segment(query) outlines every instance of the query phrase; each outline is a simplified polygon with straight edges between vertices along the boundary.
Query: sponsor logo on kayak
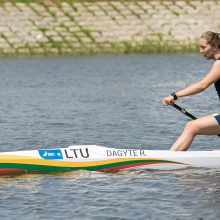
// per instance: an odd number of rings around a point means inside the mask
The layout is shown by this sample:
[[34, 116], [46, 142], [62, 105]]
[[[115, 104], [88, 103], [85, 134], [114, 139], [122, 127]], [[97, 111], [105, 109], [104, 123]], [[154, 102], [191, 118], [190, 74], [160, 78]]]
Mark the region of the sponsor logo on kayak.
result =
[[60, 149], [49, 149], [45, 150], [38, 150], [40, 156], [45, 159], [63, 159], [63, 157], [62, 153]]
[[89, 157], [89, 152], [88, 148], [80, 148], [78, 149], [64, 149], [65, 154], [66, 158], [89, 158], [90, 156]]

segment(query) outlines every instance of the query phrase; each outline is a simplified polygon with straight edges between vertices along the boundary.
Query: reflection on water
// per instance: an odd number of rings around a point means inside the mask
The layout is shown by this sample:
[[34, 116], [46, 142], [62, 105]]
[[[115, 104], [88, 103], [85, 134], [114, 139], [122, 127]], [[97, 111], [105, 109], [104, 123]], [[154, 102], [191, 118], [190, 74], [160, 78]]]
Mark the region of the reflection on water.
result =
[[[0, 59], [1, 78], [0, 83], [0, 124], [0, 145], [1, 151], [7, 151], [46, 148], [68, 146], [72, 144], [94, 144], [109, 147], [145, 149], [168, 149], [181, 131], [188, 118], [171, 107], [164, 108], [161, 104], [162, 97], [200, 79], [209, 68], [211, 63], [196, 55], [171, 55], [163, 54], [139, 55], [96, 56], [41, 58]], [[133, 219], [216, 219], [220, 218], [219, 203], [219, 188], [220, 170], [190, 169], [174, 171], [125, 171], [114, 173], [101, 173], [85, 171], [79, 171], [59, 174], [4, 176], [0, 177], [0, 219]], [[218, 99], [213, 88], [209, 88], [205, 93], [180, 99], [178, 103], [197, 116], [208, 114], [216, 112], [219, 106]], [[195, 150], [214, 149], [219, 149], [219, 139], [215, 137], [201, 137], [196, 138], [191, 149]]]
[[[4, 212], [9, 215], [9, 206], [7, 209], [7, 204], [15, 205], [21, 208], [20, 215], [26, 215], [27, 219], [36, 215], [40, 217], [45, 215], [49, 218], [49, 210], [53, 210], [54, 205], [63, 205], [62, 209], [67, 210], [65, 216], [69, 217], [73, 215], [79, 218], [93, 219], [108, 216], [112, 218], [118, 218], [123, 215], [125, 219], [135, 218], [135, 214], [143, 218], [154, 218], [155, 215], [162, 214], [164, 218], [179, 216], [182, 218], [216, 218], [220, 213], [218, 204], [219, 200], [220, 188], [219, 186], [220, 174], [219, 170], [189, 169], [172, 171], [149, 171], [145, 170], [139, 171], [122, 171], [114, 173], [104, 173], [84, 171], [77, 171], [58, 174], [44, 174], [46, 175], [31, 174], [0, 178], [0, 200], [2, 204], [6, 204]], [[34, 213], [26, 213], [27, 209], [39, 207]], [[172, 214], [167, 210], [172, 208]], [[19, 206], [16, 201], [19, 199], [20, 201]], [[130, 208], [136, 210], [130, 212]], [[42, 201], [45, 207], [42, 207]], [[57, 217], [61, 217], [61, 213]]]

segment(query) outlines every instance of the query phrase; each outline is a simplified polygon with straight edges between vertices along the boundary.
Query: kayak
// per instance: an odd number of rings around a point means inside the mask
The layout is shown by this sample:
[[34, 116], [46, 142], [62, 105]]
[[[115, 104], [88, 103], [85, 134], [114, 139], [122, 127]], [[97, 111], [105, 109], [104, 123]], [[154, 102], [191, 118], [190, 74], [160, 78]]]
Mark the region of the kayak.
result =
[[204, 151], [184, 151], [155, 150], [133, 149], [124, 149], [110, 148], [94, 145], [76, 145], [65, 148], [45, 149], [8, 152], [0, 152], [0, 174], [23, 173], [55, 173], [72, 171], [77, 170], [84, 170], [104, 172], [128, 169], [145, 169], [166, 170], [181, 169], [189, 167], [220, 168], [220, 150]]

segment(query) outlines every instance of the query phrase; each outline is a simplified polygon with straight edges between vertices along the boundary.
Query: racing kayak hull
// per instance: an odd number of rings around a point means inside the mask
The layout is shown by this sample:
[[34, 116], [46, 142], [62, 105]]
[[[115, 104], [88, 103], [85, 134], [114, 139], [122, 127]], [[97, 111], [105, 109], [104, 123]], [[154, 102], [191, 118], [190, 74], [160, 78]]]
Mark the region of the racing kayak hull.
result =
[[46, 149], [22, 151], [6, 152], [0, 153], [0, 174], [19, 173], [52, 173], [65, 172], [77, 170], [84, 170], [104, 172], [111, 171], [116, 171], [126, 169], [146, 169], [167, 170], [180, 169], [190, 167], [220, 168], [220, 151], [216, 150], [210, 151], [188, 151], [184, 152], [164, 150], [154, 150], [132, 149], [125, 149], [109, 148], [93, 145], [75, 145], [67, 148]]

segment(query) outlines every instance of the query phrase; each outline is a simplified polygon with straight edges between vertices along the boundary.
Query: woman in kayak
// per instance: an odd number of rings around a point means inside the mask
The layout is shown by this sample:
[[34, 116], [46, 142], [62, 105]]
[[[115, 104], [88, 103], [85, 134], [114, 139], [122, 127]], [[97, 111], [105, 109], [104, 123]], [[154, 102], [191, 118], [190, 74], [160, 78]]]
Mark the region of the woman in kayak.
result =
[[[181, 97], [193, 95], [199, 93], [203, 91], [207, 88], [214, 83], [216, 89], [220, 99], [220, 33], [210, 32], [212, 31], [208, 31], [201, 35], [199, 40], [200, 52], [207, 60], [211, 59], [215, 60], [210, 70], [207, 74], [202, 80], [183, 89], [168, 96], [163, 99], [163, 106], [171, 105], [178, 99]], [[185, 151], [189, 148], [193, 141], [196, 135], [215, 135], [220, 134], [220, 113], [216, 113], [212, 115], [208, 115], [187, 123], [182, 133], [173, 145], [170, 150], [179, 151]]]

